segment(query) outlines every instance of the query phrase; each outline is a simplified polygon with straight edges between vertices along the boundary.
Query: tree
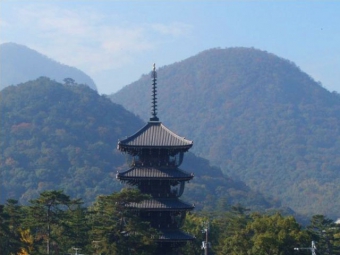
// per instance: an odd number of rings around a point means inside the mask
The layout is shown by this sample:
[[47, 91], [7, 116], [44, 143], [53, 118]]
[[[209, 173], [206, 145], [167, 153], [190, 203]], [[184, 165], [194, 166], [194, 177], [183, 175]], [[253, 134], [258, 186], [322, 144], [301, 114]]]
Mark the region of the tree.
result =
[[3, 254], [15, 254], [19, 252], [21, 248], [26, 248], [22, 246], [25, 244], [21, 242], [21, 230], [22, 212], [21, 208], [18, 204], [18, 201], [13, 199], [9, 199], [4, 206], [2, 204], [0, 207], [0, 249]]
[[64, 79], [63, 80], [66, 85], [75, 85], [75, 80], [71, 78], [66, 78]]
[[89, 225], [88, 218], [88, 213], [87, 208], [83, 208], [79, 204], [75, 209], [67, 211], [67, 216], [66, 218], [68, 222], [66, 231], [66, 235], [63, 236], [65, 241], [63, 242], [68, 243], [68, 247], [82, 247], [82, 253], [83, 253], [88, 250], [90, 246], [89, 243], [90, 243], [89, 236], [89, 231], [91, 230], [91, 226]]
[[152, 236], [156, 236], [157, 232], [151, 228], [149, 222], [142, 222], [138, 216], [136, 211], [131, 210], [128, 206], [130, 202], [142, 202], [140, 201], [150, 198], [146, 195], [142, 194], [137, 190], [133, 189], [123, 189], [121, 192], [112, 194], [107, 196], [99, 196], [90, 211], [91, 223], [92, 228], [91, 233], [91, 238], [96, 245], [95, 252], [101, 254], [152, 254], [156, 247], [156, 245]]
[[20, 238], [21, 246], [19, 252], [18, 251], [17, 255], [27, 255], [32, 254], [33, 251], [34, 253], [34, 239], [29, 229], [19, 230], [20, 234]]
[[[185, 246], [180, 249], [181, 250], [183, 254], [191, 255], [202, 254], [201, 245], [202, 247], [202, 241], [205, 241], [204, 233], [202, 232], [203, 230], [204, 224], [210, 222], [209, 216], [205, 215], [199, 215], [195, 213], [188, 213], [186, 216], [182, 229], [183, 230], [188, 233], [195, 236], [197, 238], [191, 242], [186, 243]], [[212, 239], [211, 235], [209, 235], [209, 243], [213, 242]], [[210, 234], [212, 228], [214, 227], [210, 226], [208, 234]]]
[[247, 227], [248, 234], [252, 234], [251, 240], [253, 245], [251, 251], [252, 249], [252, 254], [262, 255], [276, 255], [293, 254], [294, 248], [308, 243], [309, 238], [306, 232], [302, 230], [301, 226], [297, 223], [293, 216], [289, 216], [285, 217], [280, 214], [281, 213], [277, 213], [269, 216], [267, 215], [263, 215], [255, 214], [252, 216], [253, 220]]
[[0, 205], [0, 249], [5, 255], [10, 254], [11, 251], [13, 251], [12, 245], [13, 241], [10, 234], [10, 228], [8, 222], [8, 215], [5, 214], [3, 208], [4, 210], [4, 206], [2, 205]]
[[264, 215], [257, 213], [253, 213], [248, 217], [244, 214], [244, 210], [240, 210], [237, 217], [226, 218], [229, 224], [220, 225], [225, 227], [225, 232], [221, 231], [221, 237], [219, 243], [218, 251], [222, 254], [239, 255], [287, 255], [294, 254], [294, 248], [306, 245], [309, 241], [309, 236], [301, 227], [292, 216], [285, 217], [278, 213], [271, 215]]
[[54, 190], [50, 191], [45, 191], [40, 194], [39, 198], [30, 201], [32, 205], [29, 208], [29, 216], [26, 220], [26, 225], [35, 231], [34, 235], [35, 235], [37, 250], [42, 250], [41, 244], [44, 240], [46, 243], [46, 254], [50, 254], [51, 250], [51, 246], [53, 245], [54, 250], [65, 249], [65, 247], [62, 247], [61, 237], [67, 234], [66, 229], [68, 229], [68, 225], [69, 223], [66, 219], [67, 215], [66, 211], [70, 209], [73, 205], [78, 205], [82, 202], [78, 199], [72, 201], [69, 196], [65, 195], [62, 191], [57, 191]]
[[328, 218], [323, 215], [314, 215], [311, 220], [310, 224], [307, 228], [309, 233], [311, 237], [316, 243], [317, 249], [319, 253], [324, 254], [331, 255], [340, 253], [340, 225], [335, 223], [334, 221]]
[[247, 225], [251, 220], [249, 213], [250, 210], [238, 204], [233, 206], [227, 211], [216, 219], [216, 225], [218, 229], [218, 242], [216, 250], [222, 254], [233, 254], [246, 255], [251, 246], [251, 243], [248, 237], [249, 236], [246, 230]]

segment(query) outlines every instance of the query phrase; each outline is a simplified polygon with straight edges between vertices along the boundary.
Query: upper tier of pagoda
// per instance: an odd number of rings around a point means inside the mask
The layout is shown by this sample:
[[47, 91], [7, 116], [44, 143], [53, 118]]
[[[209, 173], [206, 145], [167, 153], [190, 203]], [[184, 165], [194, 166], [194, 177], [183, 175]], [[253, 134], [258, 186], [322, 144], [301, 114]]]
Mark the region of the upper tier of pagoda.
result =
[[117, 146], [119, 150], [134, 155], [138, 154], [137, 152], [141, 149], [150, 149], [157, 150], [162, 149], [175, 151], [180, 152], [185, 152], [193, 146], [193, 142], [177, 135], [162, 124], [157, 116], [157, 85], [156, 81], [157, 79], [157, 75], [154, 63], [153, 67], [152, 76], [153, 83], [152, 84], [152, 94], [151, 117], [149, 122], [141, 129], [133, 135], [122, 140], [118, 142], [118, 146]]
[[136, 150], [149, 148], [156, 149], [169, 149], [176, 150], [184, 152], [191, 148], [193, 144], [193, 142], [177, 135], [166, 127], [159, 121], [149, 121], [145, 126], [136, 133], [129, 137], [118, 142], [118, 149], [125, 152], [130, 152]]

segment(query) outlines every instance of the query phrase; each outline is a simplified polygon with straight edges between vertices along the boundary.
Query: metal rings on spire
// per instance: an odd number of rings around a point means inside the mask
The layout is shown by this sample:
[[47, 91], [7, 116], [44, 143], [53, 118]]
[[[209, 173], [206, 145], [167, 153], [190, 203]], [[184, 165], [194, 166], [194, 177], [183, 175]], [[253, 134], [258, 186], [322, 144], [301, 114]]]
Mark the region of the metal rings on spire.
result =
[[157, 116], [157, 75], [155, 63], [153, 65], [153, 69], [151, 74], [152, 82], [152, 99], [151, 112], [151, 116], [150, 121], [159, 121], [159, 120]]

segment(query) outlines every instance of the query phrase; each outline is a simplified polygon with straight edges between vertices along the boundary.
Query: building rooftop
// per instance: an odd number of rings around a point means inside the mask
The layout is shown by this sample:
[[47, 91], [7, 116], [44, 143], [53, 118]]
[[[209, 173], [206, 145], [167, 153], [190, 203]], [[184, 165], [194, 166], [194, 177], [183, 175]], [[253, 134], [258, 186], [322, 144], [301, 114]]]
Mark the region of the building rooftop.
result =
[[159, 237], [157, 241], [164, 242], [174, 242], [172, 241], [183, 242], [193, 240], [195, 239], [195, 237], [183, 232], [179, 230], [161, 230], [160, 236]]
[[182, 170], [175, 167], [169, 168], [146, 167], [145, 167], [135, 167], [121, 173], [117, 173], [117, 179], [124, 180], [132, 180], [136, 179], [141, 180], [153, 180], [151, 179], [160, 180], [183, 180], [185, 181], [190, 180], [193, 178], [193, 174], [188, 173]]
[[191, 205], [180, 200], [176, 198], [160, 198], [158, 199], [155, 198], [151, 199], [145, 200], [139, 203], [133, 202], [128, 204], [127, 206], [131, 208], [134, 208], [139, 210], [154, 211], [178, 211], [185, 210], [185, 211], [194, 209], [194, 205]]
[[122, 151], [128, 151], [132, 149], [144, 148], [175, 149], [180, 149], [186, 151], [193, 146], [193, 141], [191, 141], [179, 136], [170, 130], [166, 127], [160, 122], [156, 121], [149, 121], [143, 128], [133, 135], [122, 140], [118, 142], [118, 149]]

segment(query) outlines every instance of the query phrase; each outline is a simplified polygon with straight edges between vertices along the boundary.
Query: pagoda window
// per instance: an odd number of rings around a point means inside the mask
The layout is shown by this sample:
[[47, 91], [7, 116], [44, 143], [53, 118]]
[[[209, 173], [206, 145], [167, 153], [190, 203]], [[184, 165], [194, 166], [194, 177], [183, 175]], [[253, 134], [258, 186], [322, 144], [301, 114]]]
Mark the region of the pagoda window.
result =
[[139, 155], [131, 155], [127, 154], [126, 157], [126, 161], [127, 165], [131, 166], [129, 167], [138, 166], [143, 166], [144, 164], [144, 163], [141, 159]]
[[170, 165], [178, 167], [182, 164], [183, 160], [184, 153], [182, 152], [180, 152], [174, 155], [170, 155], [169, 157], [169, 161]]
[[171, 183], [170, 190], [171, 194], [177, 197], [179, 197], [183, 194], [184, 190], [185, 182], [183, 181], [178, 181]]

